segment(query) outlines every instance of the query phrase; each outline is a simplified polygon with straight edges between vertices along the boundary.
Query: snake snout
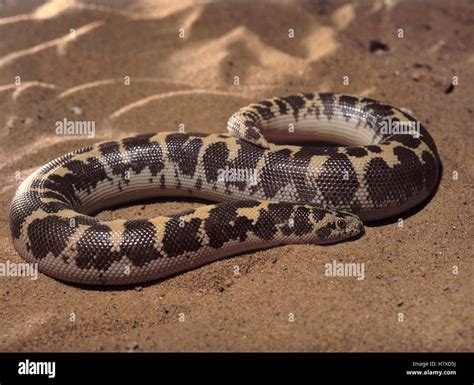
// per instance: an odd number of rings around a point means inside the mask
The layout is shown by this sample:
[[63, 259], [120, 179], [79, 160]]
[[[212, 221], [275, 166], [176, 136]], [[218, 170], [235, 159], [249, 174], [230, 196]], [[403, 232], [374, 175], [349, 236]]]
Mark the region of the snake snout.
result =
[[344, 219], [346, 223], [346, 229], [348, 236], [354, 236], [359, 234], [363, 232], [364, 228], [363, 223], [358, 216], [351, 214], [347, 214]]
[[334, 238], [337, 240], [342, 240], [356, 236], [362, 233], [364, 229], [363, 223], [358, 216], [348, 212], [342, 211], [338, 211], [335, 213], [334, 224]]

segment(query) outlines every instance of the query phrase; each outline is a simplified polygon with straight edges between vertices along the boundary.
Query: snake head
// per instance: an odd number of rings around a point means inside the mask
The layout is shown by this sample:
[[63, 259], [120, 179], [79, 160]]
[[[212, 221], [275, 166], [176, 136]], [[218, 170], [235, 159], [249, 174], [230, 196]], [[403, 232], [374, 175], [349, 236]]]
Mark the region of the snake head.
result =
[[254, 116], [244, 112], [240, 111], [231, 116], [228, 122], [227, 127], [230, 134], [240, 139], [265, 149], [269, 149], [270, 145], [269, 144], [263, 135], [256, 121]]
[[359, 217], [348, 212], [333, 209], [326, 207], [318, 207], [313, 210], [313, 214], [316, 225], [315, 231], [316, 239], [314, 243], [319, 244], [332, 243], [354, 237], [362, 233], [364, 229], [363, 224]]

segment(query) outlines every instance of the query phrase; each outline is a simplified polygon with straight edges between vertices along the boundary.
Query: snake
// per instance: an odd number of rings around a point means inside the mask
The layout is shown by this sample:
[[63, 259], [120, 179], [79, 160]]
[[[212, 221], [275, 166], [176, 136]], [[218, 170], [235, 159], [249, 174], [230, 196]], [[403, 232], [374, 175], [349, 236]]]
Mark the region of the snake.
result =
[[[270, 98], [241, 108], [229, 118], [226, 133], [157, 132], [92, 144], [52, 160], [24, 179], [15, 192], [10, 208], [9, 223], [14, 248], [26, 261], [37, 264], [39, 271], [61, 281], [94, 285], [138, 284], [173, 276], [220, 259], [256, 250], [288, 244], [330, 244], [360, 236], [364, 230], [364, 223], [394, 217], [418, 205], [435, 191], [439, 177], [440, 159], [434, 141], [424, 126], [406, 111], [369, 98], [330, 93], [302, 93], [288, 96]], [[193, 197], [207, 200], [209, 204], [174, 214], [151, 218], [103, 220], [94, 215], [106, 208], [153, 197]]]

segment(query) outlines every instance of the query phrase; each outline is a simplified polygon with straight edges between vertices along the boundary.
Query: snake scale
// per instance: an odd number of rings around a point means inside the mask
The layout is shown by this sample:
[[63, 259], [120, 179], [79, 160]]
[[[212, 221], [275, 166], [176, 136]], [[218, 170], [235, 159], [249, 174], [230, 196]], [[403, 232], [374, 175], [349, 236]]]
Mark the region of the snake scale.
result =
[[[58, 158], [41, 167], [21, 183], [13, 198], [10, 214], [10, 228], [15, 249], [27, 262], [38, 263], [39, 271], [61, 280], [87, 284], [121, 284], [140, 283], [176, 274], [225, 257], [252, 250], [290, 243], [324, 244], [352, 237], [363, 232], [363, 222], [395, 216], [417, 205], [434, 191], [438, 181], [440, 162], [434, 141], [424, 127], [406, 112], [371, 99], [328, 93], [309, 93], [268, 99], [242, 108], [229, 118], [227, 134], [192, 134], [177, 132], [161, 132], [94, 144]], [[91, 215], [95, 212], [118, 204], [156, 196], [192, 196], [207, 199], [217, 203], [173, 215], [142, 219], [104, 221]], [[341, 146], [302, 145], [314, 140], [337, 143]]]

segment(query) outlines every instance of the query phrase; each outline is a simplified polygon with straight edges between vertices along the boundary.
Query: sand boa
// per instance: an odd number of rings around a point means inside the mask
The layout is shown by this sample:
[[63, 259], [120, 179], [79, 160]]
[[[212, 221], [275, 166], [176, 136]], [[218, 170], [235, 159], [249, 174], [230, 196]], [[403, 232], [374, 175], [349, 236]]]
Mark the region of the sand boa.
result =
[[[62, 280], [91, 284], [120, 284], [144, 282], [184, 271], [236, 253], [288, 243], [328, 243], [351, 237], [362, 231], [362, 222], [390, 217], [415, 206], [431, 194], [437, 183], [440, 163], [435, 145], [430, 135], [415, 119], [398, 109], [369, 99], [327, 93], [323, 94], [302, 94], [270, 99], [244, 107], [229, 118], [228, 129], [232, 135], [189, 134], [172, 132], [143, 135], [91, 145], [52, 161], [31, 174], [18, 188], [11, 205], [10, 226], [15, 248], [27, 261], [38, 263], [40, 271]], [[163, 195], [168, 196], [195, 196], [221, 202], [179, 214], [146, 219], [104, 221], [86, 214], [124, 202]], [[299, 143], [312, 139], [336, 142], [349, 147], [318, 147], [269, 144], [273, 142]]]

